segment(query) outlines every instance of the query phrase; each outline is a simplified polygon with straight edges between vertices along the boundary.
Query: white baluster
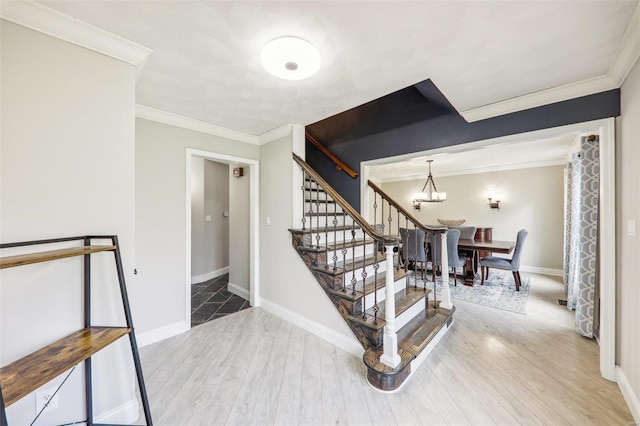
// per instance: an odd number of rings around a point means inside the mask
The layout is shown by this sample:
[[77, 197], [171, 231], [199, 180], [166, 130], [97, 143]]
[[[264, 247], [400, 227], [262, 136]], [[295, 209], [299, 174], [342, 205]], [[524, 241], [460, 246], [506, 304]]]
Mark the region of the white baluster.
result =
[[395, 328], [395, 291], [394, 286], [393, 245], [385, 245], [386, 255], [386, 272], [385, 311], [385, 322], [386, 322], [383, 339], [383, 355], [379, 358], [382, 363], [391, 367], [395, 367], [401, 362], [401, 358], [398, 353], [397, 336]]
[[441, 301], [439, 307], [446, 309], [451, 309], [453, 306], [451, 302], [451, 298], [449, 284], [449, 278], [447, 240], [447, 232], [441, 234], [441, 267], [442, 271], [441, 275], [442, 279], [441, 296]]

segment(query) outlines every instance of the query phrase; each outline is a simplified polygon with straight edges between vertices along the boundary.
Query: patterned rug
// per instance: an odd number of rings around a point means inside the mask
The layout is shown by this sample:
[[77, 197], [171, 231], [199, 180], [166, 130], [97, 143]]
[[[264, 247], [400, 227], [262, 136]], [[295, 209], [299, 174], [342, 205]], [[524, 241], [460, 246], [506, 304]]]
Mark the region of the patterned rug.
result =
[[[452, 299], [465, 301], [521, 314], [525, 314], [526, 305], [530, 290], [530, 277], [521, 273], [521, 282], [520, 291], [515, 291], [515, 282], [511, 272], [494, 269], [490, 271], [489, 278], [485, 280], [484, 285], [480, 285], [480, 274], [476, 274], [473, 287], [462, 284], [459, 278], [457, 287], [453, 285], [453, 277], [450, 277], [449, 284]], [[441, 288], [441, 278], [438, 278], [437, 295], [440, 300]], [[426, 288], [433, 288], [433, 283], [429, 281]]]

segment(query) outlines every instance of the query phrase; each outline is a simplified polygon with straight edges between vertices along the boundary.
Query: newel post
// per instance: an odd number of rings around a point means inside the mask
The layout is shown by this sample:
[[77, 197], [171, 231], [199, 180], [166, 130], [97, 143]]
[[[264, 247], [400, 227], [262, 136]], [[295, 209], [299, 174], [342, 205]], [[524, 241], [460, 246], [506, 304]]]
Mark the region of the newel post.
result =
[[442, 281], [441, 298], [440, 307], [448, 310], [452, 308], [451, 298], [449, 284], [449, 275], [447, 241], [447, 232], [441, 233], [441, 273]]
[[383, 355], [379, 358], [382, 363], [393, 368], [400, 364], [401, 358], [398, 352], [397, 336], [395, 326], [395, 299], [393, 253], [394, 245], [385, 245], [386, 259], [385, 305], [385, 327], [383, 339]]

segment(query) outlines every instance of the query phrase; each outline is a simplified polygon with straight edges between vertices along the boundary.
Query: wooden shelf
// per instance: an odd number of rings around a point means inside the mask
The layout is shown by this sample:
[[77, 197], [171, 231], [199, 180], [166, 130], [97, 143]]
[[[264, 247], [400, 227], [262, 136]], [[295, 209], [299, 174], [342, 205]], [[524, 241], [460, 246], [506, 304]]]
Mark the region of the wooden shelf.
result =
[[88, 327], [80, 330], [8, 365], [0, 369], [0, 380], [5, 406], [9, 406], [61, 374], [70, 368], [78, 364], [123, 336], [129, 333], [131, 329], [124, 327]]
[[84, 255], [104, 251], [111, 251], [116, 249], [116, 246], [112, 245], [96, 245], [94, 246], [86, 246], [40, 252], [13, 256], [3, 257], [0, 258], [0, 269], [1, 269], [42, 262], [64, 258]]

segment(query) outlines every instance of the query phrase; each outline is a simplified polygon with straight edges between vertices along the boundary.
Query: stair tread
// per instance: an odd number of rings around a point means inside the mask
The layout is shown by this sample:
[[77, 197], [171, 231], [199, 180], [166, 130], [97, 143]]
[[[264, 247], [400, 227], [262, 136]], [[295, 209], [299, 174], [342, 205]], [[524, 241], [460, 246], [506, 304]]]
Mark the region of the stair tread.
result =
[[450, 310], [438, 308], [433, 306], [431, 301], [428, 309], [418, 315], [398, 331], [398, 352], [401, 357], [401, 361], [399, 365], [394, 368], [386, 365], [380, 362], [380, 357], [383, 353], [383, 348], [372, 348], [366, 349], [363, 359], [368, 368], [377, 372], [384, 374], [394, 374], [406, 368], [408, 364], [420, 354], [437, 334], [450, 320], [455, 310], [455, 306]]
[[328, 227], [312, 228], [308, 228], [302, 229], [298, 228], [294, 229], [288, 229], [291, 233], [296, 234], [303, 234], [328, 232], [335, 230], [338, 231], [342, 231], [343, 229], [347, 231], [353, 229], [357, 230], [361, 228], [358, 226], [352, 227], [354, 226], [346, 226], [336, 226], [335, 228], [332, 226]]
[[[352, 247], [352, 240], [347, 240], [345, 241], [341, 241], [332, 243], [327, 246], [330, 252], [332, 251], [346, 247], [347, 249]], [[361, 238], [356, 238], [354, 247], [365, 245], [372, 244], [376, 241], [368, 237], [365, 239]]]
[[[331, 199], [326, 199], [328, 200], [319, 200], [323, 203], [334, 203], [335, 205], [335, 200]], [[312, 199], [304, 199], [305, 203], [314, 203], [318, 200]]]
[[[430, 291], [421, 288], [407, 287], [402, 290], [398, 291], [395, 298], [396, 318], [410, 307], [424, 299]], [[363, 317], [363, 314], [357, 314], [348, 318], [373, 329], [380, 330], [384, 325], [380, 325], [381, 320], [384, 318], [384, 302], [378, 303], [379, 309], [377, 316], [379, 322], [374, 324], [375, 316], [375, 312], [373, 307], [366, 310], [365, 313], [366, 318]], [[422, 317], [421, 313], [418, 317]]]
[[418, 356], [431, 340], [447, 322], [455, 310], [455, 306], [450, 310], [443, 309], [434, 307], [432, 300], [429, 304], [429, 308], [419, 314], [398, 331], [398, 346], [414, 354], [414, 356]]
[[[325, 269], [325, 264], [319, 264], [314, 267], [315, 270], [333, 275], [337, 275], [343, 273], [350, 272], [363, 266], [368, 266], [375, 263], [376, 259], [380, 263], [385, 261], [385, 255], [378, 252], [364, 256], [360, 256], [347, 260], [346, 262], [342, 261], [336, 263], [336, 270], [333, 269], [333, 263], [329, 263], [329, 268]], [[356, 278], [360, 279], [361, 277]]]
[[[368, 276], [365, 282], [364, 293], [362, 290], [362, 280], [359, 281], [356, 286], [356, 293], [354, 296], [352, 290], [353, 289], [348, 286], [344, 292], [340, 290], [328, 290], [331, 292], [347, 300], [356, 300], [366, 295], [372, 294], [377, 288], [378, 290], [384, 288], [386, 283], [386, 270], [378, 273], [377, 285], [374, 285], [375, 275]], [[411, 272], [406, 272], [402, 269], [398, 270], [394, 269], [394, 282], [395, 282], [413, 273]]]
[[339, 212], [305, 212], [305, 216], [310, 217], [316, 217], [321, 216], [319, 217], [325, 216], [329, 217], [338, 216], [347, 216], [347, 213], [343, 211]]
[[[397, 292], [395, 298], [395, 313], [397, 317], [415, 304], [426, 297], [431, 291], [427, 289], [418, 287], [408, 286]], [[384, 315], [385, 305], [380, 303], [378, 315]], [[365, 311], [366, 314], [373, 315], [374, 313], [373, 308], [370, 308]]]

